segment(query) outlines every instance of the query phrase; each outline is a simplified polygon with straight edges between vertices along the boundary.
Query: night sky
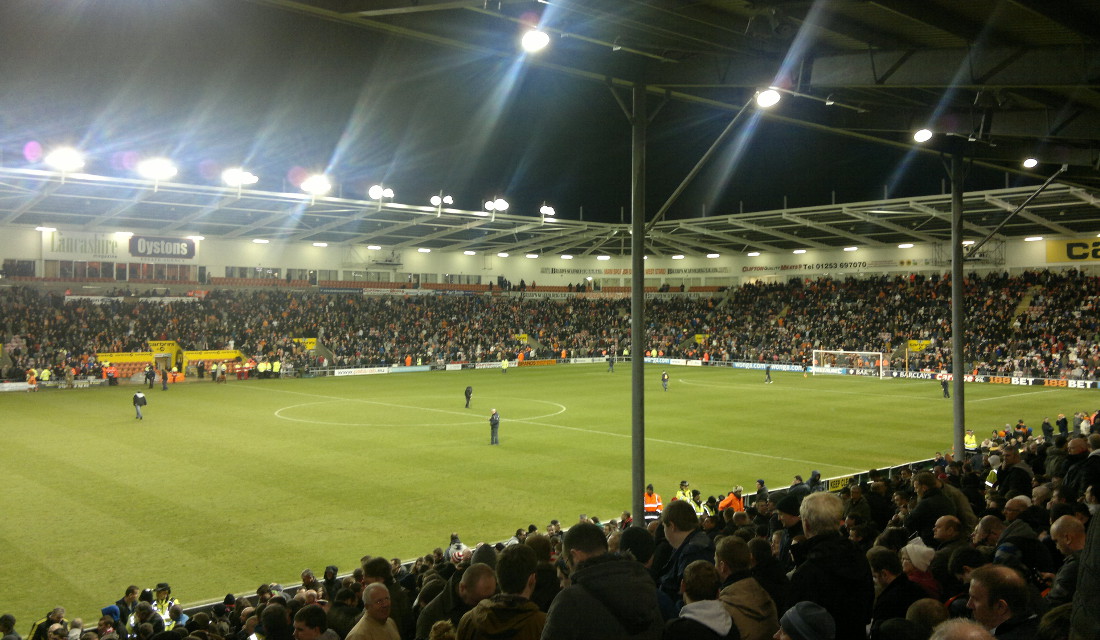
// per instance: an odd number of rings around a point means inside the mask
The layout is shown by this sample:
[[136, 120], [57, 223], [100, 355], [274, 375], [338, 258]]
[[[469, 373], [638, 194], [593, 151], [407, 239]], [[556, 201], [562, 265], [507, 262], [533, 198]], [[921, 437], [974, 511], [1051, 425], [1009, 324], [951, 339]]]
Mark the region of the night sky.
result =
[[[547, 200], [563, 217], [617, 222], [630, 203], [630, 126], [606, 86], [513, 61], [504, 61], [278, 11], [237, 0], [4, 0], [0, 5], [0, 145], [4, 167], [42, 166], [35, 145], [75, 144], [90, 154], [87, 173], [127, 176], [137, 158], [165, 154], [180, 164], [180, 182], [217, 185], [222, 168], [240, 164], [260, 176], [259, 190], [290, 191], [306, 172], [325, 170], [345, 197], [364, 198], [367, 186], [380, 182], [395, 189], [397, 202], [421, 204], [440, 189], [454, 196], [458, 208], [479, 209], [487, 197], [501, 195], [512, 201], [511, 213], [535, 212]], [[669, 214], [670, 219], [782, 208], [830, 203], [883, 198], [885, 184], [891, 197], [940, 193], [944, 172], [938, 158], [906, 158], [905, 152], [784, 125], [760, 122], [740, 130], [749, 137], [728, 143]], [[654, 213], [732, 117], [732, 113], [670, 101], [651, 124], [648, 154], [648, 217]], [[1003, 174], [977, 170], [969, 178], [967, 189], [1005, 187]]]

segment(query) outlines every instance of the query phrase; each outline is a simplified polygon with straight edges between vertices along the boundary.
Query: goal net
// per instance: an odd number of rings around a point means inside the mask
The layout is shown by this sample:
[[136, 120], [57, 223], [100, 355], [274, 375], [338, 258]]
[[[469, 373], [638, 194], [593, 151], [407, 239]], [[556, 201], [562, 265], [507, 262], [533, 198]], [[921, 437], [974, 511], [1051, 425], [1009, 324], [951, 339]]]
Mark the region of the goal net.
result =
[[875, 376], [881, 378], [885, 377], [886, 361], [883, 352], [843, 351], [831, 350], [813, 350], [813, 360], [811, 370], [814, 375], [856, 375]]

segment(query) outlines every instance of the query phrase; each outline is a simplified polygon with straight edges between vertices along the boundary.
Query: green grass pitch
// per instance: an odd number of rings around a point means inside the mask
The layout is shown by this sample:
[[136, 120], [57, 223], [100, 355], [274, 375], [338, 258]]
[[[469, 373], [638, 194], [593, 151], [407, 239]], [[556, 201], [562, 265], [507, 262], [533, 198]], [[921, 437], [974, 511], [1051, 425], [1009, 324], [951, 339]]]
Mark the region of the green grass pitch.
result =
[[[144, 587], [167, 580], [184, 604], [219, 599], [227, 592], [250, 592], [262, 582], [296, 583], [301, 570], [335, 564], [346, 573], [366, 554], [410, 558], [444, 545], [453, 529], [469, 544], [505, 539], [518, 527], [559, 519], [568, 525], [581, 513], [612, 519], [630, 505], [630, 364], [623, 361], [612, 375], [604, 365], [579, 365], [354, 377], [212, 383], [196, 381], [150, 391], [145, 421], [135, 421], [130, 399], [137, 386], [0, 394], [4, 458], [0, 473], [4, 499], [0, 530], [6, 579], [0, 590], [0, 611], [15, 614], [20, 632], [56, 605], [94, 625], [100, 607], [114, 602], [129, 583]], [[942, 398], [938, 382], [772, 373], [775, 384], [763, 384], [763, 372], [672, 366], [670, 391], [661, 391], [658, 366], [646, 367], [646, 477], [668, 501], [683, 478], [708, 496], [763, 477], [771, 488], [785, 487], [793, 474], [818, 469], [827, 477], [923, 458], [951, 446], [951, 402]], [[1022, 417], [1036, 430], [1043, 417], [1084, 408], [1082, 392], [1031, 387], [967, 385], [968, 422], [979, 434]], [[501, 447], [489, 447], [488, 414], [494, 406], [502, 414]], [[463, 390], [474, 386], [472, 409], [464, 409]]]

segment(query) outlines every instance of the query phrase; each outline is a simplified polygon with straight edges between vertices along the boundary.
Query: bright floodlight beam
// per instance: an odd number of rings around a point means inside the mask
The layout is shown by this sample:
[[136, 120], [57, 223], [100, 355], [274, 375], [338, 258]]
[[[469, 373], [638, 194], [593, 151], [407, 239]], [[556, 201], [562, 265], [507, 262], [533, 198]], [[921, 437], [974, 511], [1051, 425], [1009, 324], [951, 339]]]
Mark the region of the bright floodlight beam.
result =
[[368, 196], [374, 200], [380, 200], [384, 198], [392, 199], [394, 197], [394, 193], [392, 189], [386, 188], [382, 185], [373, 185], [368, 190]]
[[521, 39], [521, 45], [524, 51], [530, 53], [534, 53], [540, 51], [548, 46], [550, 39], [548, 34], [537, 29], [533, 29], [524, 33]]
[[1023, 166], [1030, 169], [1036, 167], [1038, 164], [1037, 158], [1029, 157], [1022, 162]]
[[176, 166], [169, 160], [165, 158], [150, 158], [140, 162], [136, 167], [138, 174], [147, 179], [152, 180], [157, 182], [170, 179], [178, 173]]
[[543, 204], [540, 208], [540, 214], [546, 217], [552, 217], [556, 215], [556, 211], [553, 207], [546, 204]]
[[502, 198], [494, 198], [496, 199], [485, 201], [484, 208], [489, 211], [502, 212], [506, 211], [509, 207], [509, 203]]
[[933, 134], [930, 130], [926, 128], [922, 128], [914, 133], [913, 138], [916, 142], [921, 143], [926, 142], [932, 138]]
[[85, 160], [83, 154], [77, 150], [71, 147], [61, 147], [50, 152], [44, 159], [47, 165], [62, 173], [69, 173], [80, 169], [85, 166]]
[[763, 108], [770, 108], [776, 105], [781, 99], [781, 94], [776, 90], [771, 88], [758, 92], [756, 95], [756, 102], [758, 107]]
[[227, 169], [222, 172], [221, 177], [224, 183], [228, 186], [238, 188], [245, 186], [253, 185], [258, 182], [258, 177], [240, 167], [233, 167]]
[[300, 186], [303, 191], [313, 196], [323, 195], [329, 192], [332, 186], [327, 177], [322, 174], [314, 174], [305, 179]]

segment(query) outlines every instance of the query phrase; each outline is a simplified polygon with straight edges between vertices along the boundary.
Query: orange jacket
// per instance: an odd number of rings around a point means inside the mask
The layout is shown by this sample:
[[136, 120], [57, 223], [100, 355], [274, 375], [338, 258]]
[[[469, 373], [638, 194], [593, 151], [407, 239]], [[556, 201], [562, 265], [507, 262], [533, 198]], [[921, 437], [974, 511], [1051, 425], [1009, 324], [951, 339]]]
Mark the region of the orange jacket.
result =
[[662, 511], [662, 501], [660, 495], [655, 493], [651, 495], [647, 493], [643, 495], [644, 501], [644, 511], [648, 513], [656, 513]]
[[738, 512], [744, 511], [744, 502], [743, 497], [739, 497], [731, 491], [726, 498], [719, 503], [719, 512], [725, 511], [728, 508], [732, 508]]

